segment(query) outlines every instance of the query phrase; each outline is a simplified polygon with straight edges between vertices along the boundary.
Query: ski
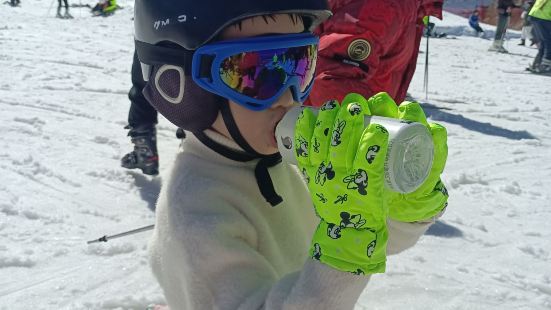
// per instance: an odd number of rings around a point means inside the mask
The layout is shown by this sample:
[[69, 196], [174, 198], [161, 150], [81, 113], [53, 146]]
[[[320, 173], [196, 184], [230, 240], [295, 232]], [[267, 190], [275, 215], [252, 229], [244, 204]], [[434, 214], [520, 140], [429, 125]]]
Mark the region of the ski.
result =
[[516, 74], [523, 74], [532, 75], [547, 76], [551, 76], [551, 72], [540, 73], [540, 72], [531, 71], [527, 69], [523, 70], [503, 70], [501, 71], [505, 73]]
[[534, 57], [533, 55], [525, 54], [518, 53], [512, 52], [508, 52], [507, 54], [514, 56], [524, 57], [533, 59]]
[[56, 18], [61, 19], [71, 19], [75, 18], [73, 16], [69, 14], [64, 14], [66, 15], [56, 15]]

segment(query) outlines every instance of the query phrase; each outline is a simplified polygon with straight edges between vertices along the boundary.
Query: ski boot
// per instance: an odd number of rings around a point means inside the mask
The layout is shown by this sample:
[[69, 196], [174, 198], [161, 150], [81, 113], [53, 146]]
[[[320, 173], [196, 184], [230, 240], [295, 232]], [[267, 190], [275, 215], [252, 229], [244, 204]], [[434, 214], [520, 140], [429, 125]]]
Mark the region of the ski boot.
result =
[[543, 59], [541, 63], [537, 68], [536, 72], [542, 74], [551, 74], [551, 60], [545, 59]]
[[63, 17], [65, 19], [73, 19], [74, 17], [67, 11], [66, 11]]
[[508, 49], [507, 51], [503, 46], [503, 40], [495, 40], [488, 50], [488, 51], [492, 51], [500, 53], [508, 53]]
[[134, 150], [124, 156], [121, 160], [121, 166], [128, 169], [141, 169], [144, 174], [151, 175], [157, 175], [159, 167], [159, 160], [156, 143], [156, 130], [153, 124], [146, 126], [141, 126], [134, 128], [126, 125], [125, 129], [130, 129], [128, 136], [130, 136], [131, 140], [134, 145]]

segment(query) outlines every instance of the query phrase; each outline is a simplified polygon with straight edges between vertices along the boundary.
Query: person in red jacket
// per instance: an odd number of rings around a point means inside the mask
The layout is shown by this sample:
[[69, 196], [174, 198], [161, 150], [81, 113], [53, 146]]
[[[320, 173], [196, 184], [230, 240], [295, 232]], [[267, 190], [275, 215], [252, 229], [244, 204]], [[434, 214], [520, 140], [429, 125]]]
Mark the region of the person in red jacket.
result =
[[319, 27], [316, 32], [320, 37], [319, 54], [315, 82], [307, 104], [314, 106], [319, 106], [329, 99], [341, 100], [347, 93], [356, 92], [367, 98], [379, 92], [385, 91], [398, 103], [403, 101], [415, 70], [424, 25], [423, 16], [434, 16], [441, 19], [443, 0], [329, 0], [334, 16]]

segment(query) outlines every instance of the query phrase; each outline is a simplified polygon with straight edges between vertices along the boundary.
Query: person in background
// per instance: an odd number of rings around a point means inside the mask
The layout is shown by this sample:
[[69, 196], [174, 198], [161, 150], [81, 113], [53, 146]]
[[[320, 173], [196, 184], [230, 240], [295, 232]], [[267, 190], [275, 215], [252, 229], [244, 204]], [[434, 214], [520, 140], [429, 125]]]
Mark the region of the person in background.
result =
[[547, 74], [551, 73], [551, 0], [536, 0], [529, 14], [530, 19], [533, 25], [535, 34], [538, 41], [538, 52], [532, 64], [528, 69], [537, 73], [543, 73]]
[[476, 35], [478, 36], [482, 36], [484, 34], [484, 30], [480, 27], [479, 20], [479, 12], [478, 10], [474, 10], [470, 16], [469, 19], [469, 23], [470, 27], [474, 29], [476, 31]]
[[[56, 17], [59, 18], [67, 19], [71, 19], [74, 17], [69, 13], [69, 9], [68, 0], [62, 0], [58, 0], [58, 4]], [[63, 16], [61, 13], [62, 5], [62, 1], [63, 1], [65, 8], [65, 12]]]
[[128, 115], [128, 125], [124, 128], [129, 130], [128, 134], [134, 146], [134, 150], [123, 156], [121, 160], [121, 166], [128, 169], [140, 169], [144, 174], [151, 175], [157, 175], [159, 171], [159, 161], [156, 138], [156, 125], [158, 121], [157, 110], [147, 101], [142, 92], [146, 83], [143, 78], [141, 66], [136, 51], [134, 51], [131, 73], [132, 86], [128, 94], [131, 103]]
[[114, 14], [114, 12], [117, 8], [117, 4], [116, 0], [102, 0], [96, 4], [91, 10], [92, 14], [95, 16], [103, 16], [105, 17]]
[[308, 105], [318, 106], [330, 99], [341, 99], [350, 92], [357, 92], [367, 98], [379, 92], [387, 92], [398, 104], [404, 100], [416, 67], [421, 38], [424, 34], [424, 20], [426, 16], [433, 16], [442, 19], [442, 0], [421, 1], [417, 0], [361, 0], [341, 1], [333, 0], [328, 2], [335, 16], [322, 24], [315, 32], [320, 36], [319, 56], [314, 86], [307, 102]]
[[533, 6], [534, 2], [534, 1], [530, 0], [525, 2], [522, 6], [523, 10], [521, 17], [523, 20], [523, 24], [521, 32], [521, 39], [518, 45], [524, 46], [526, 43], [526, 39], [531, 40], [531, 42], [530, 46], [534, 45], [535, 43], [533, 36], [533, 27], [528, 14]]
[[[143, 76], [140, 62], [135, 49], [131, 70], [131, 76], [132, 86], [128, 94], [130, 102], [130, 107], [128, 113], [128, 125], [124, 128], [129, 130], [128, 134], [134, 147], [133, 151], [126, 154], [121, 158], [121, 167], [129, 169], [140, 169], [144, 174], [151, 175], [157, 175], [159, 172], [159, 157], [157, 147], [157, 143], [156, 126], [158, 122], [158, 112], [146, 99], [143, 94], [143, 90], [146, 84], [143, 78]], [[183, 139], [187, 136], [183, 129], [179, 128], [176, 131], [176, 138]]]
[[503, 46], [509, 21], [511, 14], [511, 10], [514, 5], [513, 0], [498, 0], [497, 9], [497, 15], [498, 17], [497, 22], [496, 31], [493, 42], [488, 51], [493, 51], [501, 53], [508, 53], [508, 50]]

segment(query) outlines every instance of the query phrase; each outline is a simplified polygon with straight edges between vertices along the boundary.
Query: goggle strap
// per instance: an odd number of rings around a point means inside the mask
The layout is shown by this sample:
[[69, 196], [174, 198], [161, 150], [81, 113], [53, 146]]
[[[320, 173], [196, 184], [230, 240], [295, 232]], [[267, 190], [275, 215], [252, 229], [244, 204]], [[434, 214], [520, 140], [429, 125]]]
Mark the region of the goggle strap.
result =
[[194, 51], [192, 51], [181, 48], [164, 47], [150, 44], [136, 40], [135, 41], [136, 51], [137, 51], [140, 62], [150, 65], [161, 65], [168, 64], [182, 67], [186, 76], [190, 76], [191, 72], [193, 56]]

